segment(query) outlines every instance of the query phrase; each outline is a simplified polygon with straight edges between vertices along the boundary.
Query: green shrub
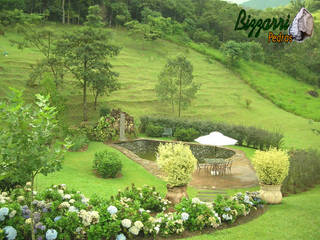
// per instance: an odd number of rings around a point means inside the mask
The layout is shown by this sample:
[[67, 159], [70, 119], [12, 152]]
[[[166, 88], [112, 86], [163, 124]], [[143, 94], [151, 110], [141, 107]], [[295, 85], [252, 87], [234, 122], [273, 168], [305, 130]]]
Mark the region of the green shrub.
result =
[[113, 139], [117, 136], [117, 131], [114, 125], [115, 125], [115, 119], [112, 117], [108, 115], [104, 117], [102, 117], [100, 118], [96, 126], [92, 128], [88, 127], [87, 129], [86, 127], [87, 133], [87, 134], [90, 140], [105, 142], [105, 141]]
[[116, 177], [119, 172], [121, 171], [122, 167], [122, 165], [119, 154], [116, 153], [109, 150], [105, 150], [105, 151], [95, 153], [94, 161], [93, 163], [93, 167], [101, 177], [106, 178], [112, 178]]
[[100, 110], [100, 117], [104, 117], [110, 114], [111, 111], [109, 107], [101, 107]]
[[240, 145], [257, 148], [261, 150], [267, 150], [271, 147], [279, 149], [283, 142], [283, 134], [276, 132], [272, 132], [262, 129], [254, 127], [250, 127], [241, 125], [235, 125], [218, 122], [202, 121], [189, 121], [184, 119], [180, 119], [159, 117], [153, 117], [145, 116], [140, 119], [140, 132], [146, 132], [148, 126], [151, 125], [161, 126], [163, 128], [172, 128], [174, 133], [179, 129], [187, 129], [192, 128], [199, 132], [199, 135], [206, 135], [214, 131], [218, 131], [225, 135], [238, 140], [238, 144]]
[[68, 149], [71, 151], [78, 151], [89, 144], [89, 140], [87, 136], [85, 135], [78, 135], [72, 138], [72, 143], [73, 145]]
[[306, 190], [311, 187], [312, 187], [316, 184], [320, 183], [320, 152], [316, 150], [291, 150], [289, 153], [290, 157], [289, 162], [290, 160], [290, 166], [288, 175], [284, 181], [282, 187], [282, 193], [295, 193]]
[[146, 132], [147, 136], [152, 137], [161, 137], [163, 133], [164, 130], [163, 127], [155, 125], [149, 124], [146, 129]]
[[177, 140], [182, 141], [191, 142], [195, 139], [200, 136], [200, 135], [199, 131], [198, 131], [193, 128], [186, 129], [180, 128], [182, 129], [177, 129], [174, 134], [174, 136]]
[[252, 160], [252, 163], [255, 169], [259, 179], [260, 183], [268, 185], [280, 185], [288, 175], [289, 167], [289, 157], [286, 151], [273, 149], [269, 149], [271, 150], [265, 152], [263, 151], [256, 151]]
[[158, 148], [157, 162], [163, 172], [166, 174], [168, 183], [171, 186], [183, 186], [189, 183], [192, 177], [192, 173], [193, 173], [196, 167], [197, 163], [197, 159], [193, 155], [188, 145], [180, 144], [175, 144], [170, 143], [166, 144], [160, 144]]

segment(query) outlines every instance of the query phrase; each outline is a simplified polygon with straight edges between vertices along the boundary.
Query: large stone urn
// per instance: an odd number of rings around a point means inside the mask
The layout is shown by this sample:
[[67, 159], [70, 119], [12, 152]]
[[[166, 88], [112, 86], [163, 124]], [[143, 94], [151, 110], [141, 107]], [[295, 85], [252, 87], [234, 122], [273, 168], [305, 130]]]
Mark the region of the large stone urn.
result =
[[260, 189], [260, 195], [261, 199], [265, 201], [270, 204], [277, 204], [281, 203], [282, 200], [281, 185], [268, 185], [260, 184], [261, 188]]
[[167, 185], [167, 192], [166, 199], [167, 199], [174, 205], [181, 202], [181, 201], [183, 197], [188, 198], [187, 189], [187, 185], [181, 186], [171, 186]]

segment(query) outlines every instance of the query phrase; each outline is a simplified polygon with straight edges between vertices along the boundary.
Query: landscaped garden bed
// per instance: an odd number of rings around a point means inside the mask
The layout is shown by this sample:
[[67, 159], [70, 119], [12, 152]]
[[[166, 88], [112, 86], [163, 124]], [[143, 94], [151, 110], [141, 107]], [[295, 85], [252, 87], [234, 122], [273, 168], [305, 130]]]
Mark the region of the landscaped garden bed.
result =
[[65, 184], [53, 186], [39, 193], [33, 192], [33, 201], [31, 195], [31, 183], [27, 183], [24, 188], [16, 188], [10, 193], [2, 192], [0, 196], [0, 229], [0, 239], [30, 239], [31, 234], [32, 218], [34, 222], [34, 232], [37, 240], [46, 239], [50, 240], [59, 239], [112, 239], [123, 240], [129, 238], [141, 238], [145, 239], [166, 237], [174, 238], [185, 237], [231, 226], [245, 222], [262, 213], [264, 208], [263, 201], [257, 197], [257, 193], [239, 193], [227, 198], [219, 196], [212, 202], [203, 202], [196, 198], [183, 200], [174, 206], [152, 187], [146, 186], [142, 188], [138, 188], [133, 185], [109, 199], [105, 199], [97, 196], [89, 199], [78, 191], [68, 190]]

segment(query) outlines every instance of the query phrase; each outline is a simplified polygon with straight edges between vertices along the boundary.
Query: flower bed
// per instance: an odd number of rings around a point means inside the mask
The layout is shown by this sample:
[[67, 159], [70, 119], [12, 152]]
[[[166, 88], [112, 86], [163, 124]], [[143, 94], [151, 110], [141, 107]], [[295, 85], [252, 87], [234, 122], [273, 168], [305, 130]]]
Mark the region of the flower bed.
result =
[[165, 237], [185, 233], [183, 232], [217, 228], [224, 223], [232, 223], [240, 216], [246, 216], [251, 211], [263, 206], [261, 199], [257, 197], [256, 193], [239, 193], [232, 197], [226, 198], [220, 196], [214, 201], [209, 203], [203, 202], [196, 198], [192, 199], [185, 199], [175, 206], [171, 206], [169, 201], [165, 199], [152, 187], [137, 188], [133, 186], [124, 190], [107, 200], [96, 196], [90, 200], [78, 191], [69, 190], [62, 184], [48, 189], [40, 193], [34, 192], [34, 199], [31, 203], [31, 191], [28, 185], [23, 188], [15, 189], [9, 194], [3, 191], [0, 195], [0, 239], [31, 239], [31, 209], [33, 209], [34, 229], [37, 240], [72, 239], [109, 239], [124, 240], [129, 238], [144, 237], [149, 238], [159, 236]]

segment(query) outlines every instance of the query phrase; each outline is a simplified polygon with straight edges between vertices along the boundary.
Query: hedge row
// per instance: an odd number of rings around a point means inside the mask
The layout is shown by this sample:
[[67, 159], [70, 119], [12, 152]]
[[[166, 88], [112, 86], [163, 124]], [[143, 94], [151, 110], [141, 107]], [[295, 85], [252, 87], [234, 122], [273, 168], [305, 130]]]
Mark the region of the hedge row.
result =
[[219, 122], [201, 121], [192, 121], [181, 119], [168, 118], [143, 116], [140, 119], [141, 124], [140, 129], [141, 132], [145, 132], [148, 125], [150, 124], [167, 128], [172, 128], [173, 132], [177, 129], [187, 129], [192, 128], [198, 131], [201, 135], [205, 135], [211, 133], [209, 132], [218, 131], [225, 135], [233, 138], [238, 140], [238, 145], [243, 146], [252, 147], [258, 149], [264, 150], [273, 147], [280, 148], [283, 142], [283, 135], [278, 132], [272, 132], [262, 129], [254, 127], [250, 127], [239, 125], [228, 124]]
[[320, 152], [316, 150], [292, 150], [289, 152], [290, 156], [290, 164], [289, 173], [282, 185], [282, 193], [296, 193], [307, 190], [308, 188], [312, 187], [316, 184], [320, 183]]

